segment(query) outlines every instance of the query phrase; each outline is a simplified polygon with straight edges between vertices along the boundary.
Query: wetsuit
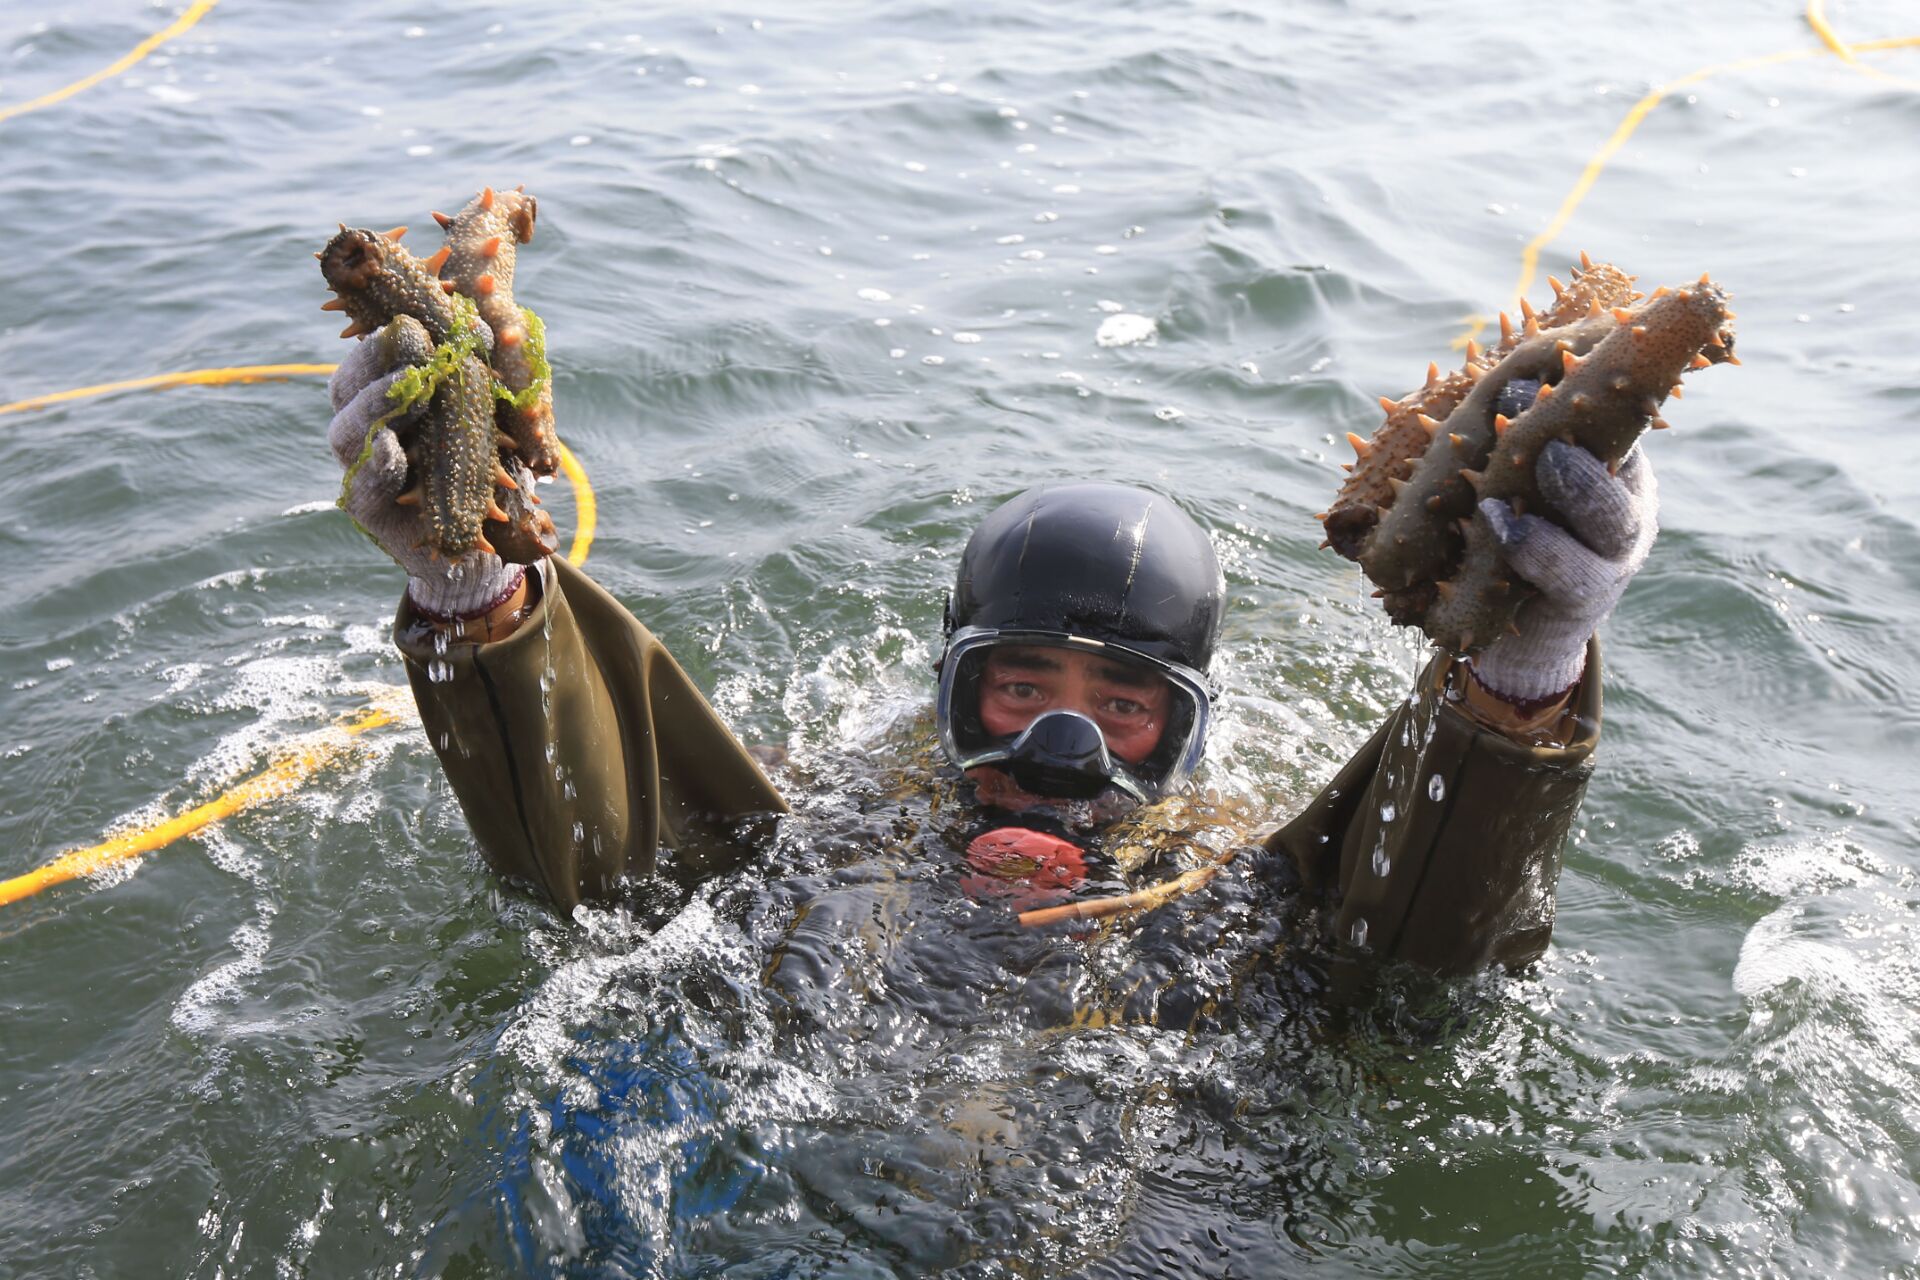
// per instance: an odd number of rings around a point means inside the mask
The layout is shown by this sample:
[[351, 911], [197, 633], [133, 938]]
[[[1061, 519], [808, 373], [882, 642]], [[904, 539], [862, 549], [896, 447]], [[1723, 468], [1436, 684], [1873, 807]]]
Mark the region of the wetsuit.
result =
[[[492, 644], [453, 643], [442, 651], [403, 598], [395, 631], [424, 724], [487, 861], [501, 875], [526, 882], [561, 908], [617, 897], [622, 879], [653, 874], [659, 848], [673, 848], [679, 870], [697, 875], [745, 852], [754, 826], [786, 810], [778, 792], [659, 641], [620, 604], [577, 569], [556, 558], [537, 576], [534, 611], [512, 636]], [[1561, 848], [1585, 790], [1600, 724], [1600, 665], [1595, 643], [1570, 709], [1571, 740], [1561, 746], [1527, 746], [1477, 724], [1446, 693], [1462, 676], [1444, 655], [1426, 667], [1410, 697], [1301, 813], [1275, 831], [1263, 844], [1338, 946], [1447, 973], [1528, 962], [1542, 953], [1550, 937]]]

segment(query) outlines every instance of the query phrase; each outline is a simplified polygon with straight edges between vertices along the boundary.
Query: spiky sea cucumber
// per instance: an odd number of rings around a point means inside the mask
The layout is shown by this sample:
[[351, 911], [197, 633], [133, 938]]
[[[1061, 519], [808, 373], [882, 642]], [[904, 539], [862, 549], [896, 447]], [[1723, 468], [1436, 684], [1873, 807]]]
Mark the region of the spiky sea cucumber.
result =
[[[1599, 298], [1631, 280], [1608, 266], [1595, 267], [1582, 256], [1586, 268], [1575, 283], [1601, 286], [1584, 290], [1583, 318], [1545, 327], [1529, 311], [1522, 338], [1506, 332], [1494, 366], [1462, 370], [1473, 387], [1440, 422], [1429, 415], [1417, 428], [1427, 445], [1395, 437], [1353, 444], [1386, 489], [1386, 502], [1367, 502], [1366, 517], [1334, 518], [1363, 499], [1328, 510], [1329, 542], [1360, 562], [1396, 623], [1419, 626], [1436, 642], [1466, 653], [1483, 647], [1509, 628], [1531, 589], [1509, 572], [1477, 503], [1486, 497], [1511, 501], [1517, 509], [1547, 509], [1533, 478], [1540, 449], [1551, 439], [1568, 439], [1616, 465], [1646, 428], [1666, 426], [1658, 416], [1662, 403], [1687, 370], [1735, 360], [1726, 294], [1706, 276], [1685, 289], [1660, 289], [1640, 307], [1603, 307]], [[1503, 389], [1520, 378], [1541, 383], [1531, 407], [1511, 421], [1497, 410]], [[1579, 299], [1554, 281], [1560, 299], [1549, 319], [1565, 319]], [[1392, 447], [1400, 456], [1375, 460]]]
[[[1444, 419], [1471, 393], [1483, 376], [1515, 348], [1523, 335], [1503, 312], [1499, 317], [1501, 340], [1483, 351], [1469, 339], [1462, 368], [1442, 374], [1436, 364], [1429, 364], [1425, 385], [1397, 400], [1382, 396], [1379, 403], [1388, 417], [1367, 442], [1350, 432], [1347, 438], [1358, 454], [1334, 502], [1321, 517], [1329, 546], [1342, 555], [1355, 560], [1382, 514], [1392, 506], [1395, 482], [1405, 480]], [[1608, 263], [1595, 264], [1583, 253], [1568, 286], [1549, 276], [1556, 295], [1555, 303], [1538, 318], [1524, 298], [1521, 303], [1525, 333], [1568, 325], [1599, 310], [1609, 310], [1641, 299], [1632, 288], [1634, 280]]]
[[444, 289], [471, 297], [496, 337], [491, 364], [505, 392], [497, 415], [500, 427], [514, 439], [517, 452], [537, 476], [553, 475], [559, 464], [558, 444], [553, 427], [551, 378], [544, 354], [544, 332], [536, 316], [516, 303], [513, 292], [518, 245], [532, 241], [538, 202], [522, 188], [500, 193], [488, 186], [453, 217], [435, 211], [433, 216], [447, 232], [446, 246], [425, 264], [440, 275]]
[[[395, 409], [383, 418], [398, 421], [409, 464], [408, 483], [397, 502], [424, 506], [430, 550], [452, 561], [472, 550], [496, 551], [483, 530], [486, 522], [511, 519], [493, 499], [494, 484], [516, 484], [501, 465], [494, 419], [493, 377], [484, 359], [486, 336], [469, 301], [448, 295], [431, 272], [400, 243], [403, 227], [383, 234], [343, 226], [319, 255], [323, 274], [337, 295], [325, 308], [345, 311], [352, 320], [342, 337], [377, 332], [376, 341], [390, 342], [407, 370], [388, 393]], [[424, 337], [412, 337], [413, 325], [389, 323], [403, 319], [414, 320]], [[427, 343], [434, 344], [424, 360], [417, 359]]]

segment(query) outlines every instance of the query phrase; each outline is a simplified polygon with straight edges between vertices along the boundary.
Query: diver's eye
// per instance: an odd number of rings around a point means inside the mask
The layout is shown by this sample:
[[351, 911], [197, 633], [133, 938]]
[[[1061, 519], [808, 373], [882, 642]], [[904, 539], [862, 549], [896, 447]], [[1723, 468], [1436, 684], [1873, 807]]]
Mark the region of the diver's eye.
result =
[[995, 692], [1001, 696], [1018, 701], [1037, 701], [1045, 696], [1042, 690], [1035, 684], [1025, 681], [1009, 681], [995, 685]]

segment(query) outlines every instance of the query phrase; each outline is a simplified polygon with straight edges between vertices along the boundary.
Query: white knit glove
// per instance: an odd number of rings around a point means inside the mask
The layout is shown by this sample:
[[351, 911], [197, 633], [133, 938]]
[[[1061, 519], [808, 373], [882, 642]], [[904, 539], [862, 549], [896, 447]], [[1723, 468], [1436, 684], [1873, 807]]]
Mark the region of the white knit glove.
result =
[[330, 395], [335, 414], [329, 426], [329, 443], [338, 462], [350, 472], [342, 505], [363, 531], [409, 574], [408, 594], [418, 612], [435, 620], [450, 621], [482, 616], [511, 595], [524, 576], [524, 566], [504, 564], [496, 555], [476, 550], [462, 556], [456, 566], [433, 558], [424, 545], [429, 529], [421, 507], [395, 504], [406, 480], [407, 460], [390, 425], [373, 430], [373, 424], [392, 408], [385, 393], [401, 372], [390, 326], [364, 337], [330, 378]]
[[1515, 621], [1519, 634], [1503, 637], [1471, 660], [1471, 670], [1483, 686], [1510, 702], [1523, 703], [1555, 699], [1578, 681], [1584, 669], [1587, 643], [1646, 560], [1657, 531], [1657, 484], [1642, 450], [1636, 445], [1613, 476], [1598, 458], [1579, 447], [1554, 440], [1541, 451], [1535, 478], [1545, 498], [1563, 515], [1566, 527], [1534, 514], [1515, 516], [1507, 503], [1490, 498], [1479, 505], [1513, 570], [1541, 592], [1522, 606]]

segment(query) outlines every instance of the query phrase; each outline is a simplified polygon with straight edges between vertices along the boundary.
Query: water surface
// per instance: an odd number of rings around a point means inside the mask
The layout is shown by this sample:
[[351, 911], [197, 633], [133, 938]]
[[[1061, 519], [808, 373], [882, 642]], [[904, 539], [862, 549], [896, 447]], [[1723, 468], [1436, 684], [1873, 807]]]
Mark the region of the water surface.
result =
[[[1737, 295], [1744, 367], [1699, 374], [1652, 447], [1663, 490], [1662, 539], [1610, 626], [1604, 751], [1562, 879], [1556, 946], [1534, 971], [1391, 1001], [1344, 1036], [1277, 995], [1206, 1036], [1070, 1018], [1128, 947], [1037, 950], [938, 894], [939, 867], [875, 854], [925, 816], [849, 762], [913, 756], [945, 583], [964, 532], [999, 499], [1069, 475], [1143, 483], [1175, 495], [1214, 532], [1233, 588], [1211, 787], [1284, 818], [1399, 698], [1419, 657], [1317, 539], [1344, 445], [1513, 285], [1520, 253], [1639, 94], [1696, 68], [1814, 44], [1791, 6], [1627, 4], [1551, 20], [1436, 3], [928, 5], [857, 0], [782, 10], [228, 1], [127, 75], [0, 128], [11, 251], [0, 274], [0, 400], [184, 367], [339, 358], [311, 253], [336, 223], [421, 226], [486, 183], [528, 183], [543, 217], [520, 287], [550, 326], [561, 429], [592, 475], [602, 520], [588, 567], [669, 644], [745, 738], [787, 744], [814, 774], [800, 829], [838, 835], [654, 910], [560, 919], [490, 881], [418, 728], [385, 729], [310, 787], [122, 870], [0, 910], [0, 1269], [15, 1274], [1220, 1275], [1911, 1274], [1920, 1237], [1915, 902], [1920, 596], [1920, 369], [1911, 340], [1920, 95], [1822, 57], [1712, 77], [1665, 101], [1608, 167], [1544, 263], [1556, 272], [1583, 247], [1659, 283], [1712, 272]], [[204, 800], [403, 678], [386, 633], [400, 579], [335, 509], [322, 388], [313, 380], [108, 397], [0, 420], [13, 452], [0, 517], [14, 600], [0, 624], [0, 875]], [[871, 983], [788, 1001], [762, 980], [802, 893], [829, 894], [814, 950], [845, 957], [895, 876], [980, 967], [946, 970], [909, 946]], [[116, 58], [173, 11], [103, 2], [69, 14], [0, 10], [0, 103], [42, 94]], [[1852, 3], [1830, 14], [1851, 39], [1908, 33], [1900, 6]], [[1920, 78], [1914, 52], [1873, 63]]]

